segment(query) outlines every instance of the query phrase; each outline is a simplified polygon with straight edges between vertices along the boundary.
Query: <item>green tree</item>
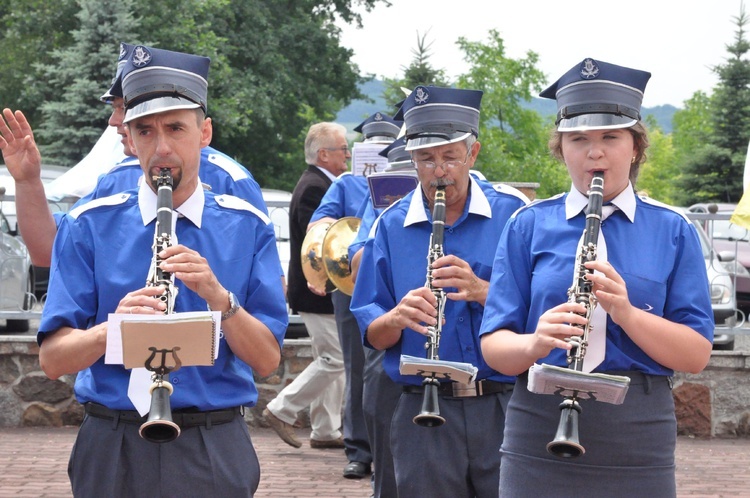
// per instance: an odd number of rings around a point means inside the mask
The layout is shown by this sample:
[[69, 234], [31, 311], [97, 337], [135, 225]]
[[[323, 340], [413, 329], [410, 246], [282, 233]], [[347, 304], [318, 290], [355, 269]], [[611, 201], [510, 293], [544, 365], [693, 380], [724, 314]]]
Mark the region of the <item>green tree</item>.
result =
[[680, 198], [686, 204], [708, 201], [738, 202], [742, 195], [743, 189], [742, 181], [748, 141], [750, 137], [750, 62], [742, 58], [750, 49], [750, 43], [746, 40], [744, 27], [749, 21], [742, 4], [739, 16], [734, 18], [737, 28], [733, 44], [726, 46], [730, 55], [725, 64], [717, 65], [713, 69], [719, 77], [719, 82], [709, 102], [711, 124], [710, 128], [712, 132], [705, 139], [702, 146], [696, 148], [685, 159], [680, 185], [683, 193]]
[[396, 113], [396, 105], [406, 97], [404, 89], [412, 90], [419, 85], [427, 85], [443, 87], [451, 86], [450, 80], [445, 73], [445, 69], [438, 69], [433, 67], [430, 61], [432, 55], [431, 48], [433, 42], [426, 42], [429, 31], [421, 36], [417, 31], [417, 47], [411, 50], [413, 58], [409, 66], [402, 66], [403, 78], [384, 78], [385, 88], [383, 96], [387, 103], [393, 110], [392, 115]]
[[358, 89], [358, 68], [350, 62], [352, 51], [340, 46], [340, 31], [333, 23], [335, 15], [356, 23], [360, 19], [351, 7], [355, 3], [369, 9], [380, 0], [353, 1], [349, 0], [309, 0], [293, 2], [277, 0], [187, 0], [190, 8], [185, 8], [186, 1], [172, 0], [154, 3], [147, 0], [137, 0], [140, 6], [136, 11], [149, 13], [142, 21], [141, 28], [144, 38], [161, 47], [206, 55], [212, 58], [209, 80], [209, 114], [214, 120], [213, 146], [232, 156], [248, 167], [262, 186], [291, 189], [304, 168], [303, 141], [309, 125], [316, 121], [333, 119], [338, 110], [360, 95]]
[[36, 129], [42, 143], [41, 149], [44, 156], [53, 158], [58, 164], [73, 165], [88, 153], [107, 125], [109, 110], [99, 101], [114, 73], [118, 51], [118, 44], [112, 40], [114, 36], [125, 35], [133, 20], [129, 12], [132, 3], [128, 0], [120, 2], [100, 2], [96, 0], [80, 0], [80, 11], [76, 14], [81, 26], [72, 33], [74, 43], [67, 48], [55, 50], [53, 54], [54, 64], [41, 64], [37, 66], [38, 73], [54, 92], [54, 97], [42, 104], [42, 122]]
[[[69, 162], [82, 157], [84, 141], [100, 136], [108, 113], [97, 99], [111, 81], [118, 42], [141, 43], [166, 49], [205, 55], [212, 59], [209, 81], [209, 114], [214, 120], [214, 138], [211, 144], [249, 167], [262, 186], [292, 189], [304, 166], [302, 138], [312, 122], [333, 119], [338, 110], [360, 96], [358, 68], [351, 61], [352, 51], [340, 46], [340, 31], [333, 22], [337, 18], [362, 25], [355, 8], [369, 10], [381, 0], [303, 0], [292, 2], [277, 0], [136, 0], [98, 3], [96, 12], [88, 0], [51, 2], [28, 0], [0, 0], [0, 22], [12, 38], [0, 40], [2, 71], [3, 100], [9, 106], [23, 109], [30, 116], [40, 116], [30, 122], [37, 129], [44, 127], [38, 138], [46, 153], [59, 155]], [[131, 31], [116, 29], [129, 12], [136, 25]], [[74, 139], [67, 147], [60, 139], [63, 135]], [[41, 109], [46, 101], [45, 119], [41, 125]], [[34, 25], [25, 22], [24, 15], [36, 21]], [[60, 95], [60, 86], [70, 95]], [[102, 20], [97, 28], [92, 21]], [[89, 130], [99, 126], [97, 134]]]
[[675, 159], [675, 151], [672, 141], [672, 136], [663, 132], [657, 124], [653, 116], [647, 116], [646, 121], [649, 131], [649, 139], [650, 145], [647, 151], [647, 160], [641, 167], [636, 187], [638, 192], [647, 194], [657, 200], [669, 204], [675, 204], [677, 191], [675, 187], [675, 180], [679, 174], [679, 168]]
[[0, 107], [23, 110], [32, 125], [41, 121], [40, 103], [54, 95], [45, 80], [39, 76], [32, 63], [51, 64], [55, 61], [53, 54], [55, 50], [69, 46], [73, 41], [72, 33], [78, 24], [74, 14], [79, 10], [76, 0], [60, 0], [53, 2], [46, 0], [0, 0], [0, 31], [4, 34], [0, 39], [0, 88]]
[[543, 198], [569, 188], [569, 180], [565, 167], [552, 158], [547, 147], [551, 123], [545, 123], [544, 119], [535, 111], [525, 108], [523, 104], [541, 91], [545, 82], [545, 76], [537, 67], [538, 55], [530, 50], [523, 59], [513, 59], [506, 56], [504, 42], [497, 30], [491, 30], [487, 42], [470, 42], [462, 37], [457, 42], [470, 66], [468, 73], [460, 76], [457, 85], [461, 88], [480, 89], [484, 91], [481, 109], [479, 138], [482, 145], [477, 167], [490, 181], [536, 182], [540, 184], [537, 195]]

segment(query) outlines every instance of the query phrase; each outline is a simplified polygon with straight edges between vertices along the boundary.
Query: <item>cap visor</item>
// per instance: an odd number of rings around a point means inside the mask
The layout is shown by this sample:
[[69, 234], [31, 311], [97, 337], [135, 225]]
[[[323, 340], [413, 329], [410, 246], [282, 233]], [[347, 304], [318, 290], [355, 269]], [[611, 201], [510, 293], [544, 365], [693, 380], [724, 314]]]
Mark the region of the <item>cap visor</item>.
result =
[[176, 97], [158, 97], [138, 104], [126, 110], [126, 114], [123, 123], [127, 123], [135, 119], [149, 115], [175, 110], [200, 108], [200, 105], [187, 99]]
[[638, 121], [626, 116], [620, 116], [613, 114], [584, 114], [570, 118], [562, 119], [558, 125], [558, 131], [562, 132], [585, 131], [592, 130], [613, 129], [628, 128], [635, 125]]
[[384, 171], [389, 171], [387, 172], [393, 171], [416, 170], [411, 160], [404, 160], [402, 161], [393, 162], [388, 164]]
[[427, 148], [450, 144], [462, 141], [471, 136], [471, 133], [456, 133], [456, 134], [437, 136], [432, 136], [416, 137], [408, 139], [405, 150], [410, 151]]

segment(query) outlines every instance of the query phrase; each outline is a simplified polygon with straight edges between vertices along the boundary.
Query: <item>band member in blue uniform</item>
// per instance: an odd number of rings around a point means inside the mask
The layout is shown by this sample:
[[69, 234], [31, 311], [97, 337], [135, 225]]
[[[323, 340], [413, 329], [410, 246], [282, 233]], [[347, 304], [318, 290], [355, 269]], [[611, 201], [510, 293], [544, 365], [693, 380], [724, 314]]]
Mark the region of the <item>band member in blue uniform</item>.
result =
[[[374, 468], [373, 479], [373, 498], [384, 498], [397, 496], [393, 459], [390, 449], [390, 417], [384, 417], [382, 413], [393, 413], [402, 391], [401, 385], [395, 383], [384, 371], [382, 361], [386, 351], [365, 348], [365, 363], [363, 369], [363, 413], [368, 435]], [[349, 261], [351, 262], [352, 278], [356, 285], [356, 275], [363, 250], [369, 234], [377, 218], [384, 208], [375, 208], [373, 202], [373, 193], [369, 194], [361, 206], [357, 216], [361, 219], [360, 230], [349, 248]], [[389, 163], [384, 172], [393, 172], [413, 174], [416, 179], [416, 172], [411, 161], [411, 155], [406, 149], [406, 139], [402, 136], [380, 152], [382, 156], [387, 157]]]
[[[420, 186], [384, 211], [376, 223], [374, 238], [366, 242], [351, 304], [367, 346], [386, 351], [383, 366], [388, 375], [403, 388], [395, 412], [379, 413], [391, 422], [390, 441], [399, 496], [462, 497], [497, 497], [501, 435], [496, 427], [503, 427], [505, 406], [513, 388], [514, 378], [494, 371], [485, 362], [479, 349], [478, 332], [489, 282], [492, 257], [503, 226], [514, 211], [526, 204], [526, 197], [515, 189], [476, 181], [468, 172], [474, 165], [481, 147], [477, 140], [481, 91], [418, 86], [407, 98], [395, 118], [405, 120], [407, 144], [419, 176]], [[444, 381], [439, 388], [439, 409], [446, 422], [438, 427], [422, 427], [412, 421], [420, 413], [424, 395], [421, 375], [400, 375], [399, 366], [401, 354], [424, 358], [428, 329], [438, 321], [434, 289], [444, 289], [447, 297], [439, 347], [439, 359], [473, 364], [478, 370], [476, 381], [468, 384]], [[443, 255], [431, 265], [432, 289], [424, 285], [433, 224], [432, 212], [437, 186], [445, 187], [445, 231]]]
[[[702, 250], [694, 227], [679, 211], [635, 193], [635, 184], [649, 142], [640, 114], [641, 101], [651, 73], [585, 58], [540, 95], [558, 101], [557, 128], [549, 144], [553, 155], [566, 164], [572, 183], [570, 192], [533, 203], [515, 214], [505, 228], [497, 250], [481, 332], [482, 351], [489, 365], [506, 374], [519, 376], [507, 413], [501, 463], [500, 494], [507, 497], [572, 496], [675, 496], [675, 463], [676, 425], [670, 378], [674, 370], [699, 373], [709, 361], [714, 324]], [[582, 274], [574, 265], [586, 217], [587, 195], [596, 172], [603, 172], [602, 244], [597, 243], [597, 257], [606, 246], [606, 261], [599, 257], [585, 263], [593, 294], [603, 312], [601, 326], [591, 328], [583, 366], [595, 350], [594, 343], [601, 338], [603, 362], [593, 361], [584, 371], [622, 375], [632, 379], [622, 405], [579, 398], [578, 444], [586, 450], [581, 456], [565, 458], [546, 451], [560, 422], [562, 395], [534, 394], [527, 389], [528, 369], [535, 363], [567, 367], [568, 337], [581, 335], [587, 307], [568, 296], [573, 276]], [[607, 203], [615, 210], [606, 218]]]
[[[351, 297], [338, 290], [331, 295], [343, 355], [346, 377], [345, 400], [343, 422], [343, 441], [348, 462], [343, 471], [343, 477], [356, 479], [363, 478], [371, 472], [372, 455], [363, 413], [363, 373], [365, 358], [359, 327], [349, 308]], [[368, 196], [368, 184], [365, 176], [347, 172], [337, 177], [328, 189], [320, 204], [313, 214], [308, 229], [320, 222], [333, 222], [344, 217], [356, 217], [359, 207]], [[376, 112], [354, 128], [361, 133], [365, 143], [381, 144], [384, 148], [396, 138], [401, 129], [402, 123], [381, 112]]]
[[[268, 375], [277, 368], [288, 317], [278, 271], [280, 266], [273, 228], [267, 215], [240, 198], [204, 191], [198, 175], [201, 148], [211, 142], [211, 120], [206, 118], [208, 58], [137, 46], [125, 65], [122, 82], [130, 144], [139, 157], [146, 180], [136, 189], [96, 200], [76, 208], [62, 220], [54, 245], [49, 294], [38, 332], [40, 366], [50, 378], [77, 373], [74, 392], [87, 411], [69, 461], [69, 471], [74, 496], [148, 496], [153, 494], [183, 496], [252, 496], [259, 484], [260, 469], [241, 407], [254, 405], [259, 395], [252, 375]], [[219, 353], [213, 366], [183, 366], [169, 378], [175, 389], [171, 397], [172, 416], [182, 432], [174, 441], [158, 444], [139, 437], [139, 428], [145, 419], [138, 414], [128, 393], [131, 372], [119, 364], [104, 363], [109, 313], [162, 314], [166, 305], [158, 298], [164, 287], [144, 285], [154, 254], [154, 225], [157, 204], [153, 177], [167, 167], [173, 179], [174, 242], [159, 254], [162, 270], [174, 275], [177, 289], [174, 312], [215, 310], [222, 313]]]
[[[16, 201], [19, 229], [23, 234], [34, 265], [46, 267], [50, 265], [52, 246], [58, 224], [64, 213], [50, 213], [40, 175], [41, 156], [33, 138], [33, 131], [22, 112], [5, 109], [3, 113], [4, 121], [0, 119], [0, 148], [9, 171], [16, 183]], [[124, 153], [127, 157], [105, 174], [101, 175], [94, 189], [77, 202], [77, 206], [96, 198], [103, 197], [136, 187], [143, 175], [139, 162], [128, 143], [126, 127], [123, 122], [125, 113], [122, 91], [122, 70], [134, 46], [126, 43], [121, 43], [116, 73], [107, 91], [100, 97], [101, 101], [113, 107], [108, 124], [116, 129], [121, 138]], [[201, 150], [201, 165], [199, 175], [203, 184], [216, 194], [231, 194], [246, 200], [263, 212], [267, 212], [260, 187], [248, 170], [233, 159], [208, 145]]]

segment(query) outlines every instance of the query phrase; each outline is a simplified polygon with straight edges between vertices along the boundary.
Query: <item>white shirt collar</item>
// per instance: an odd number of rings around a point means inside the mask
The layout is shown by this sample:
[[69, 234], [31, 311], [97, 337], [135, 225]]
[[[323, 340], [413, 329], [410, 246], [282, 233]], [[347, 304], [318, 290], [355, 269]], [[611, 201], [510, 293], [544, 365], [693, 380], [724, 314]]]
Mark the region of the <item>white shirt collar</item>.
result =
[[[199, 228], [201, 227], [202, 213], [205, 202], [205, 198], [202, 185], [199, 181], [194, 192], [184, 203], [174, 210], [188, 219]], [[143, 223], [145, 227], [156, 218], [157, 196], [151, 189], [147, 182], [142, 181], [139, 186], [138, 201]]]
[[319, 166], [315, 165], [313, 165], [321, 171], [332, 181], [336, 180], [337, 177], [327, 170]]
[[[470, 174], [470, 196], [469, 213], [480, 215], [492, 219], [492, 211], [488, 199], [474, 178]], [[424, 192], [419, 184], [411, 199], [408, 211], [403, 224], [404, 227], [417, 223], [428, 221], [427, 211], [424, 207], [425, 203]]]
[[[634, 220], [636, 207], [635, 194], [631, 183], [629, 182], [627, 187], [610, 202], [626, 215], [632, 223]], [[576, 216], [588, 206], [588, 198], [576, 189], [574, 185], [571, 185], [571, 189], [566, 199], [566, 219], [570, 219]]]

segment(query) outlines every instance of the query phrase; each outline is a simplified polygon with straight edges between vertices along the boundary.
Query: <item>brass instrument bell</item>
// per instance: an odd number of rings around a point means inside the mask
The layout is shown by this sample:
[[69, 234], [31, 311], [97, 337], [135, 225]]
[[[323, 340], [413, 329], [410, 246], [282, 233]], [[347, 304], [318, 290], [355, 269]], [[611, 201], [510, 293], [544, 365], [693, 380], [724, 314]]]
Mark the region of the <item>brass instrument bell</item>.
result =
[[325, 265], [323, 259], [323, 240], [325, 235], [332, 223], [328, 222], [322, 222], [313, 226], [307, 233], [303, 241], [301, 249], [301, 261], [303, 273], [308, 283], [318, 289], [325, 289], [325, 293], [329, 293], [336, 289], [334, 285], [329, 279], [325, 269]]
[[352, 280], [348, 250], [349, 245], [353, 242], [359, 230], [362, 219], [354, 217], [344, 217], [333, 223], [327, 230], [323, 239], [322, 253], [325, 271], [330, 282], [340, 291], [349, 296], [353, 295], [354, 284]]

